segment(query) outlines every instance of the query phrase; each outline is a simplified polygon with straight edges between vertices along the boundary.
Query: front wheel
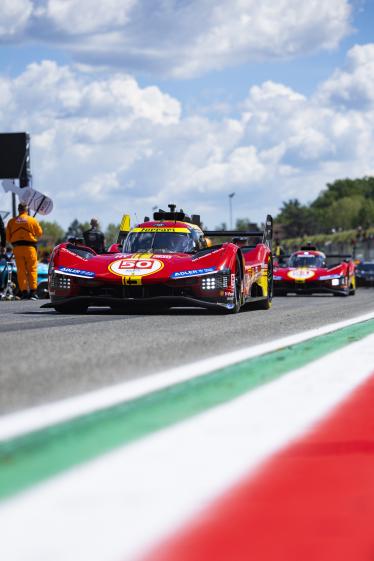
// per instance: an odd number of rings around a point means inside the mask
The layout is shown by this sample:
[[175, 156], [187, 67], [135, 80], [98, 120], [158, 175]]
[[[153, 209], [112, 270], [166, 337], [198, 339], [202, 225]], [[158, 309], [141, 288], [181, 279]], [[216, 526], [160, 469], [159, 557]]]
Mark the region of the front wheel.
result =
[[241, 272], [240, 267], [239, 260], [237, 257], [236, 264], [235, 280], [234, 287], [234, 293], [233, 306], [231, 309], [227, 310], [229, 314], [234, 314], [239, 312], [241, 308], [242, 300], [242, 283]]

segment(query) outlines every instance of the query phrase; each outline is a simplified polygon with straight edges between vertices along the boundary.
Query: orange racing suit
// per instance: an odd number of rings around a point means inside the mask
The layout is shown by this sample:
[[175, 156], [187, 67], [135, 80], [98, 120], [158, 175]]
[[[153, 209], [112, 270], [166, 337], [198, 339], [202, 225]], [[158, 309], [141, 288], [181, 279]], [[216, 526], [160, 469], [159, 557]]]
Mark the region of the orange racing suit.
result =
[[43, 233], [42, 229], [38, 221], [34, 218], [28, 215], [27, 212], [21, 212], [18, 216], [9, 220], [6, 229], [6, 240], [12, 244], [17, 267], [17, 275], [20, 292], [24, 292], [30, 289], [30, 291], [36, 291], [37, 287], [37, 253], [36, 244], [38, 239]]

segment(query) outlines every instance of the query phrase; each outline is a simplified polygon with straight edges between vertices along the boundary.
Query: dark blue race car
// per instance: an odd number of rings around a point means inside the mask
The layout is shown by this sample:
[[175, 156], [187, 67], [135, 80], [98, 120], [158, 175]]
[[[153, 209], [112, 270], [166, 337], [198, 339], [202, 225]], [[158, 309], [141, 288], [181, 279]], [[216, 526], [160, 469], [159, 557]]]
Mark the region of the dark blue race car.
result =
[[374, 261], [361, 261], [356, 267], [356, 281], [358, 286], [374, 286]]

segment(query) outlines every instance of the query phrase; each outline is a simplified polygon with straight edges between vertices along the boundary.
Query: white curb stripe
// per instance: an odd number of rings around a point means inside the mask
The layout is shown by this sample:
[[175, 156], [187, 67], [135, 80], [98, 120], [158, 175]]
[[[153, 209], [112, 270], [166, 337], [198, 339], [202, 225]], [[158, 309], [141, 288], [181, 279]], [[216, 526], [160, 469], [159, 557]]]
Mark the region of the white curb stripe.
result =
[[44, 428], [65, 421], [127, 401], [134, 399], [155, 391], [195, 378], [224, 367], [296, 344], [367, 320], [374, 319], [374, 311], [370, 313], [340, 322], [331, 324], [266, 343], [216, 356], [139, 379], [111, 386], [81, 395], [56, 402], [32, 408], [0, 417], [0, 441], [6, 440]]
[[131, 561], [192, 518], [241, 478], [318, 421], [370, 375], [374, 368], [374, 334], [331, 354], [228, 403], [109, 454], [40, 485], [0, 506], [0, 558], [9, 561], [63, 561]]

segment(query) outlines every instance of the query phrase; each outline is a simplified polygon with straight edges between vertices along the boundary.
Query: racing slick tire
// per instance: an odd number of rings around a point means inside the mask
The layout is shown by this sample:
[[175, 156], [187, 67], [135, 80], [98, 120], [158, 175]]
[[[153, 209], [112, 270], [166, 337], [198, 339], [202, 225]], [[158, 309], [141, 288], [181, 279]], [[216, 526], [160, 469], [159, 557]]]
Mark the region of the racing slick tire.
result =
[[87, 312], [88, 305], [84, 304], [70, 303], [66, 303], [68, 304], [54, 304], [54, 308], [57, 312], [67, 314], [83, 314]]
[[237, 257], [236, 264], [235, 280], [234, 291], [234, 304], [233, 308], [227, 310], [228, 313], [233, 314], [237, 313], [240, 311], [242, 303], [242, 281], [241, 268], [239, 263], [239, 259]]
[[258, 302], [256, 306], [257, 309], [261, 309], [266, 310], [270, 309], [272, 305], [273, 289], [273, 265], [272, 258], [270, 255], [268, 260], [267, 279], [267, 296], [263, 300]]

